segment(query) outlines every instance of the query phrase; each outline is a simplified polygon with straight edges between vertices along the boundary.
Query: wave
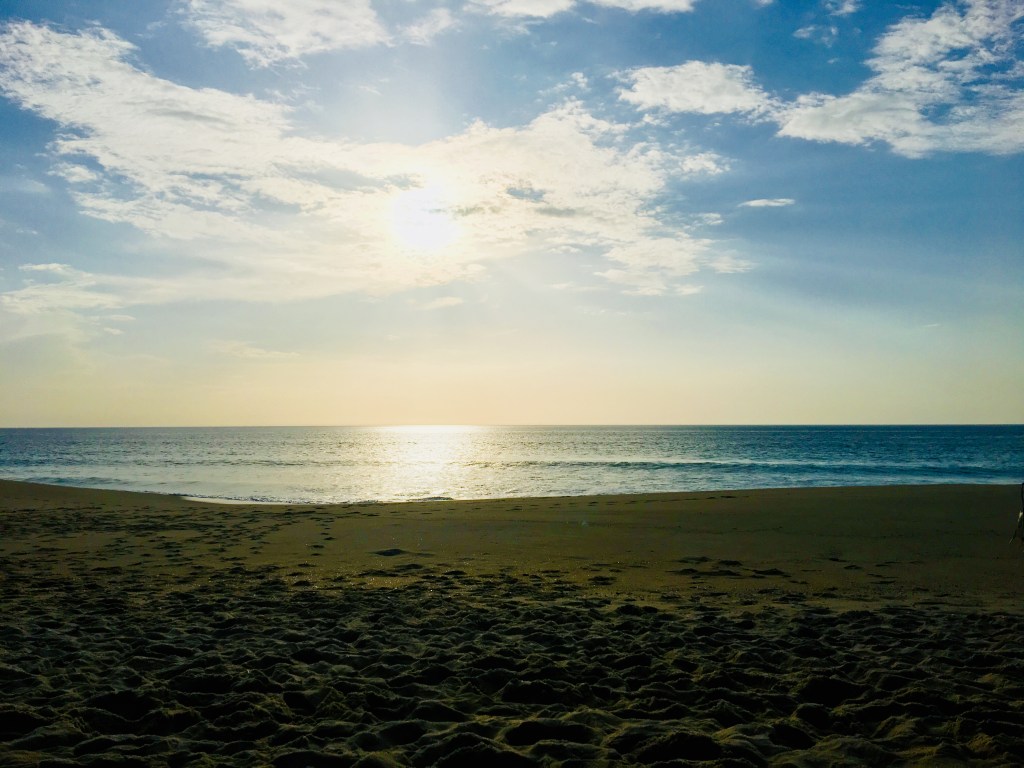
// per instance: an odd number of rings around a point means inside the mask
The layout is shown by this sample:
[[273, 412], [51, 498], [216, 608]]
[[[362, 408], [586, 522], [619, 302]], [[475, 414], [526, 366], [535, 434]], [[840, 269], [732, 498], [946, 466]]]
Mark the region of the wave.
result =
[[1024, 460], [1024, 426], [997, 427], [733, 428], [506, 428], [474, 432], [472, 440], [421, 439], [371, 429], [345, 432], [341, 440], [331, 430], [295, 428], [286, 430], [183, 429], [175, 430], [0, 430], [0, 477], [48, 483], [170, 493], [248, 503], [365, 503], [369, 501], [399, 501], [703, 490], [734, 488], [937, 483], [950, 482], [1020, 483]]
[[689, 469], [705, 469], [768, 472], [780, 470], [832, 471], [846, 473], [883, 474], [895, 471], [902, 472], [921, 472], [931, 474], [985, 474], [992, 471], [991, 466], [920, 462], [861, 462], [841, 460], [831, 461], [810, 461], [795, 459], [769, 460], [741, 459], [720, 460], [704, 459], [682, 459], [678, 460], [531, 460], [506, 462], [492, 461], [467, 462], [466, 467], [493, 469], [514, 468], [610, 470], [633, 470], [641, 472], [653, 472]]

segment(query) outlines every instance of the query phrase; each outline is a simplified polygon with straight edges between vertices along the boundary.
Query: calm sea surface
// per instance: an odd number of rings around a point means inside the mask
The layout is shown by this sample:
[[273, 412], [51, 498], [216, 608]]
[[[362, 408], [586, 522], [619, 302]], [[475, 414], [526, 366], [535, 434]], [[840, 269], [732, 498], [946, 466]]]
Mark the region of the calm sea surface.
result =
[[298, 502], [326, 502], [565, 495], [812, 486], [944, 483], [1017, 483], [1024, 480], [1024, 425], [1009, 426], [845, 427], [601, 427], [192, 428], [0, 430], [0, 477], [58, 484], [147, 491], [236, 500]]

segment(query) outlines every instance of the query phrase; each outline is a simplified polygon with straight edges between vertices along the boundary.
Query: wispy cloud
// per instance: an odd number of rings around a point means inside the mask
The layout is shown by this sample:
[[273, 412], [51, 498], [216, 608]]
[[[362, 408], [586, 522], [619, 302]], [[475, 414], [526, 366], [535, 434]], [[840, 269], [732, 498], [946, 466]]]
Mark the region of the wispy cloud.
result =
[[402, 33], [404, 38], [415, 44], [424, 45], [430, 43], [439, 35], [456, 27], [457, 21], [451, 12], [446, 8], [438, 8], [431, 11], [425, 16], [417, 21], [403, 28]]
[[861, 4], [860, 0], [826, 0], [825, 6], [830, 14], [838, 16], [845, 16], [853, 14], [860, 10]]
[[[580, 4], [576, 0], [473, 0], [472, 5], [482, 11], [500, 16], [511, 17], [547, 18], [572, 9]], [[698, 0], [591, 0], [591, 4], [620, 9], [632, 12], [647, 11], [667, 13], [678, 13], [692, 11]]]
[[421, 305], [420, 309], [427, 311], [437, 310], [461, 305], [465, 302], [462, 298], [453, 296], [445, 296], [432, 300]]
[[575, 0], [473, 0], [471, 6], [483, 12], [506, 17], [518, 17], [547, 18], [571, 9], [575, 4]]
[[68, 309], [115, 309], [123, 306], [117, 297], [108, 292], [95, 290], [100, 281], [95, 277], [64, 264], [49, 263], [24, 265], [19, 269], [27, 275], [23, 288], [0, 295], [0, 306], [11, 313], [29, 315], [55, 308]]
[[164, 290], [158, 282], [140, 278], [94, 275], [65, 264], [45, 263], [24, 265], [18, 269], [25, 276], [21, 287], [0, 293], [0, 343], [33, 336], [58, 335], [80, 340], [95, 336], [99, 332], [105, 332], [111, 322], [117, 322], [128, 316], [110, 313], [134, 302], [126, 297], [135, 297], [136, 304], [155, 301], [157, 292]]
[[50, 194], [52, 190], [44, 184], [34, 179], [28, 178], [22, 176], [0, 175], [0, 194], [10, 193], [17, 194], [24, 194], [37, 196]]
[[[0, 217], [0, 231], [12, 232], [18, 235], [29, 236], [36, 236], [40, 233], [34, 229], [16, 225]], [[3, 267], [0, 265], [0, 274], [3, 274]]]
[[730, 170], [730, 165], [728, 160], [719, 154], [711, 152], [699, 152], [683, 158], [680, 164], [680, 171], [687, 176], [717, 176]]
[[346, 0], [342, 3], [325, 0], [187, 0], [186, 11], [189, 21], [211, 47], [234, 47], [252, 65], [262, 67], [312, 54], [339, 49], [365, 47], [388, 42], [389, 36], [368, 0]]
[[635, 295], [661, 295], [675, 290], [684, 285], [680, 280], [697, 272], [707, 255], [711, 241], [690, 237], [678, 237], [672, 238], [653, 238], [640, 242], [623, 244], [614, 248], [608, 254], [608, 258], [617, 266], [596, 274], [614, 283], [624, 286], [627, 293]]
[[839, 36], [839, 27], [833, 24], [824, 25], [812, 24], [798, 29], [792, 34], [795, 38], [803, 40], [809, 40], [828, 47], [834, 46]]
[[784, 207], [793, 205], [796, 201], [790, 198], [768, 198], [764, 199], [754, 199], [741, 203], [739, 207], [761, 208], [770, 207]]
[[825, 0], [822, 4], [823, 11], [829, 18], [820, 23], [809, 24], [798, 29], [792, 34], [796, 38], [811, 41], [829, 47], [833, 46], [839, 38], [841, 20], [858, 12], [861, 7], [860, 0]]
[[[370, 0], [287, 0], [185, 0], [183, 11], [186, 21], [211, 47], [236, 49], [253, 67], [267, 67], [325, 52], [392, 44], [403, 41], [426, 45], [443, 32], [458, 26], [458, 17], [447, 7], [433, 8], [415, 21], [389, 28], [376, 12]], [[508, 19], [546, 19], [580, 6], [579, 0], [470, 0], [465, 9]], [[635, 12], [682, 13], [692, 11], [697, 0], [590, 0], [591, 4]]]
[[754, 268], [754, 263], [749, 260], [738, 257], [732, 254], [725, 254], [714, 257], [709, 263], [710, 267], [716, 272], [724, 274], [739, 273], [746, 272]]
[[209, 343], [209, 349], [218, 354], [238, 359], [267, 361], [293, 359], [298, 357], [298, 353], [266, 349], [244, 341], [234, 340], [217, 340]]
[[[93, 274], [62, 263], [24, 264], [18, 269], [26, 276], [22, 288], [0, 294], [0, 308], [11, 314], [26, 316], [44, 314], [57, 310], [116, 310], [133, 304], [159, 303], [176, 294], [177, 290], [166, 281], [137, 277]], [[126, 316], [105, 314], [107, 320]]]
[[653, 11], [667, 13], [689, 12], [693, 10], [699, 0], [590, 0], [594, 4], [609, 7], [618, 8], [633, 12], [646, 11]]

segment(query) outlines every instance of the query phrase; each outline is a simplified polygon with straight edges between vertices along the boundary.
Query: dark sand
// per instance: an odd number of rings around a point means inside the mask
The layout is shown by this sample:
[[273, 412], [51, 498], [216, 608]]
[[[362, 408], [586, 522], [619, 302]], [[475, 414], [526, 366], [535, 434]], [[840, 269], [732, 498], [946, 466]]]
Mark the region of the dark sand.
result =
[[0, 482], [0, 766], [251, 766], [761, 765], [1024, 765], [1024, 553], [1009, 541], [1020, 505], [1016, 487], [948, 486], [745, 491], [640, 496], [332, 506], [230, 506], [159, 496]]

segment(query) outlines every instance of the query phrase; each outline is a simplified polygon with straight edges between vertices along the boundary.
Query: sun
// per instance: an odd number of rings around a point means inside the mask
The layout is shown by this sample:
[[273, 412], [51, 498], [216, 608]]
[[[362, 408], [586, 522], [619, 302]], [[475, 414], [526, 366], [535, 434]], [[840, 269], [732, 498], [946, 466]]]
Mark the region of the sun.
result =
[[392, 237], [404, 249], [425, 253], [436, 253], [453, 244], [459, 237], [459, 225], [451, 213], [443, 189], [438, 186], [426, 186], [403, 191], [393, 196], [390, 213], [390, 229]]

